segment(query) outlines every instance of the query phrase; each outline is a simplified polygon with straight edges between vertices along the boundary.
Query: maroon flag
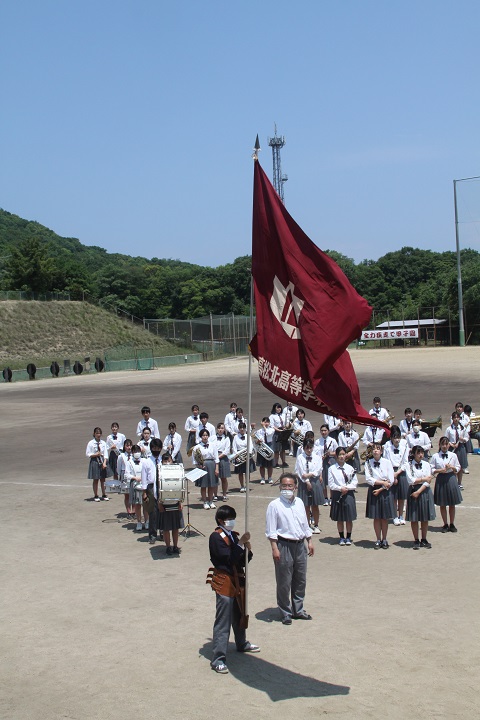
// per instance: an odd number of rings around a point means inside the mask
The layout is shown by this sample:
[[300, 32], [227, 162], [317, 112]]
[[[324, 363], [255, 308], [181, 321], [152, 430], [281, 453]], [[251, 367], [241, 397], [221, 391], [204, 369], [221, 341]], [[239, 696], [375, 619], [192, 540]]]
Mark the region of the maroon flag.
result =
[[313, 243], [288, 213], [257, 160], [254, 165], [252, 269], [258, 331], [251, 343], [252, 355], [258, 359], [260, 379], [263, 385], [278, 397], [292, 401], [316, 412], [326, 412], [354, 422], [388, 428], [385, 424], [370, 416], [360, 403], [358, 384], [347, 348], [348, 344], [360, 336], [362, 329], [368, 325], [372, 310], [364, 298], [357, 293], [337, 264]]

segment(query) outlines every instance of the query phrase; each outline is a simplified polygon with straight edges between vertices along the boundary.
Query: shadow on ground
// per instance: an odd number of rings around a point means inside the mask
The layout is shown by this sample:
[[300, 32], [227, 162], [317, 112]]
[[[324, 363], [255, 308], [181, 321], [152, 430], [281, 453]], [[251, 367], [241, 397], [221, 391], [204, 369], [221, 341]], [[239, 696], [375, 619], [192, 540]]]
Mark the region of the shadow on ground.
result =
[[[232, 645], [226, 661], [231, 675], [244, 684], [267, 694], [271, 700], [275, 702], [303, 697], [324, 697], [336, 695], [349, 695], [350, 688], [346, 686], [333, 684], [291, 671], [281, 666], [269, 662], [256, 655], [237, 653]], [[212, 642], [206, 642], [199, 650], [200, 655], [210, 661], [212, 650]]]

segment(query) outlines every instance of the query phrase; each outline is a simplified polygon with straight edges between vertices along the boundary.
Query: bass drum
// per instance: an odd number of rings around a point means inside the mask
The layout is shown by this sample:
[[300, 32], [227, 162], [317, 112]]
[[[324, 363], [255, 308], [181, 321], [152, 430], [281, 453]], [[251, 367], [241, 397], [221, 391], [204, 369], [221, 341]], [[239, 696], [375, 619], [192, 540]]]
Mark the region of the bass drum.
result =
[[108, 493], [121, 493], [121, 485], [120, 481], [116, 480], [107, 480], [105, 483], [105, 491]]
[[161, 476], [159, 479], [159, 500], [164, 506], [166, 510], [172, 509], [177, 509], [179, 503], [183, 503], [186, 495], [186, 480], [183, 465], [175, 464], [161, 465]]

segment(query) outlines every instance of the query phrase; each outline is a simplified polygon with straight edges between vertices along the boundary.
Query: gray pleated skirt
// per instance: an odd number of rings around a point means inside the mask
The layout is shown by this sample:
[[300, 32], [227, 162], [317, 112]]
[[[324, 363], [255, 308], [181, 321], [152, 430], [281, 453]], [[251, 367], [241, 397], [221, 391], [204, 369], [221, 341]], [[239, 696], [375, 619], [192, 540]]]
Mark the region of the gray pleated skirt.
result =
[[328, 487], [328, 471], [330, 466], [335, 464], [336, 463], [336, 459], [332, 457], [328, 457], [323, 460], [322, 473], [322, 477], [325, 489], [326, 488]]
[[423, 491], [418, 498], [412, 498], [412, 493], [415, 492], [415, 486], [410, 486], [406, 512], [406, 520], [410, 522], [422, 522], [434, 520], [436, 516], [434, 504], [433, 494], [430, 487]]
[[98, 480], [102, 479], [103, 480], [113, 475], [112, 471], [108, 464], [105, 469], [99, 464], [96, 458], [90, 458], [87, 478], [89, 479]]
[[356, 503], [354, 493], [351, 489], [348, 493], [342, 496], [340, 491], [332, 491], [331, 496], [330, 519], [334, 521], [342, 521], [349, 522], [357, 519]]
[[383, 490], [378, 495], [374, 495], [373, 492], [375, 488], [369, 485], [366, 507], [366, 517], [370, 519], [391, 519], [397, 516], [394, 507], [394, 498], [391, 490]]
[[361, 469], [361, 465], [359, 456], [357, 450], [355, 450], [354, 455], [348, 460], [346, 462], [355, 469], [356, 472], [359, 472]]
[[468, 461], [466, 449], [465, 444], [461, 444], [459, 447], [454, 450], [454, 452], [457, 456], [460, 465], [462, 469], [463, 470], [467, 468], [468, 468]]
[[310, 506], [314, 505], [317, 506], [322, 505], [325, 501], [325, 496], [323, 490], [323, 486], [318, 477], [310, 479], [312, 489], [310, 492], [307, 490], [306, 483], [301, 480], [298, 483], [298, 496], [303, 502], [305, 506]]
[[220, 458], [219, 463], [219, 477], [222, 478], [227, 478], [231, 477], [230, 461], [229, 460], [227, 456]]
[[204, 461], [204, 468], [208, 473], [195, 482], [195, 485], [202, 488], [218, 486], [219, 482], [219, 478], [215, 474], [215, 462], [212, 458]]
[[409, 486], [405, 470], [398, 475], [397, 480], [397, 484], [393, 485], [391, 489], [393, 493], [394, 500], [403, 500], [407, 499], [409, 491]]
[[460, 504], [463, 500], [461, 492], [459, 488], [457, 478], [455, 473], [451, 472], [452, 473], [441, 473], [436, 476], [434, 491], [434, 504], [438, 506], [450, 506]]

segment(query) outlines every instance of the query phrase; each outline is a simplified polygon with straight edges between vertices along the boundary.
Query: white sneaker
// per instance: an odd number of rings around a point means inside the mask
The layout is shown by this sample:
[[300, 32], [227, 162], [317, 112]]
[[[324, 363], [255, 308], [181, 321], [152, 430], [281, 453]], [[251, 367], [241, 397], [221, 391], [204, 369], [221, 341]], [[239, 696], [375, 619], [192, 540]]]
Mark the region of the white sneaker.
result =
[[293, 456], [293, 452], [289, 452], [289, 456]]
[[141, 522], [137, 522], [136, 529], [136, 531], [141, 531], [143, 528], [143, 526]]
[[469, 474], [469, 470], [468, 469], [464, 469], [463, 472], [465, 474]]
[[273, 478], [270, 478], [268, 481], [269, 484], [273, 484], [274, 480], [273, 482]]
[[215, 503], [213, 502], [211, 502], [209, 503], [210, 509], [215, 509], [216, 507]]
[[208, 502], [204, 502], [204, 506], [203, 504], [204, 509], [210, 509], [210, 503]]
[[403, 516], [400, 516], [399, 519], [401, 525], [406, 525], [405, 520]]
[[260, 484], [264, 485], [265, 484], [265, 480], [263, 479], [261, 479], [260, 482]]
[[100, 498], [97, 496], [94, 497], [94, 502], [100, 502]]
[[393, 519], [393, 523], [395, 526], [399, 526], [401, 524], [400, 521], [399, 517], [397, 517]]
[[223, 502], [226, 502], [228, 499], [228, 495], [223, 495]]
[[212, 499], [214, 500], [212, 501], [217, 501], [218, 499], [218, 498], [215, 494]]
[[246, 492], [246, 488], [245, 487], [241, 487], [240, 490], [241, 493], [245, 493]]
[[149, 530], [149, 522], [148, 520], [146, 521], [144, 526], [145, 530]]
[[319, 534], [321, 532], [319, 528], [317, 527], [319, 526], [314, 526], [312, 529], [312, 533], [315, 534]]

